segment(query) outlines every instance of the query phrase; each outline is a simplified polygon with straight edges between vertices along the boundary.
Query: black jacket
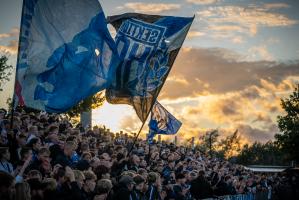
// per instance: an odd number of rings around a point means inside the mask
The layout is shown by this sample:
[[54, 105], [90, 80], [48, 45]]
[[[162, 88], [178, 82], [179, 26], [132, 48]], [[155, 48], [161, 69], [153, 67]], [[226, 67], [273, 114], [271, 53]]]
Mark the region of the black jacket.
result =
[[193, 198], [197, 199], [201, 199], [208, 198], [213, 196], [213, 192], [211, 186], [207, 180], [203, 177], [198, 177], [198, 178], [194, 180], [191, 182], [191, 186], [190, 191]]

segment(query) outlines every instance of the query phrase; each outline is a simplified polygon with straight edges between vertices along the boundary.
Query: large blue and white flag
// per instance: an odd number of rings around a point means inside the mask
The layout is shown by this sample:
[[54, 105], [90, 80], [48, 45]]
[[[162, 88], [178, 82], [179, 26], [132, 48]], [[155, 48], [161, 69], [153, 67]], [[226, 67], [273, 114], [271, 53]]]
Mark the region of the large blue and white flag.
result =
[[32, 108], [43, 110], [50, 112], [64, 112], [82, 100], [108, 87], [111, 83], [112, 77], [119, 62], [119, 59], [114, 41], [109, 33], [105, 16], [98, 0], [24, 0], [21, 24], [20, 51], [18, 55], [17, 71], [16, 94], [20, 103]]
[[167, 135], [176, 134], [180, 128], [182, 124], [179, 120], [178, 120], [170, 113], [159, 103], [156, 101], [151, 111], [151, 118], [149, 122], [149, 129], [148, 140], [150, 144], [155, 134], [165, 134]]
[[194, 18], [151, 15], [140, 14], [136, 13], [129, 13], [121, 15], [109, 17], [108, 20], [117, 30], [116, 41], [118, 52], [122, 60], [116, 71], [115, 78], [110, 88], [106, 92], [106, 98], [110, 103], [117, 104], [129, 104], [133, 106], [139, 118], [144, 122], [163, 85], [187, 34], [192, 22]]

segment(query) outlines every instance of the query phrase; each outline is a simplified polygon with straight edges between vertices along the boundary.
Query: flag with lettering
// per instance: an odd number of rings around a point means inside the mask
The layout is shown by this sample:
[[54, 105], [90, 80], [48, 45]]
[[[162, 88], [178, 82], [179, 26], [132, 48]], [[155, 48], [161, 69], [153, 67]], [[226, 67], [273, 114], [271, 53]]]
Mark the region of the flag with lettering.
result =
[[148, 140], [150, 144], [152, 140], [152, 139], [155, 135], [156, 134], [164, 134], [169, 135], [176, 134], [180, 128], [182, 124], [179, 120], [178, 120], [170, 113], [159, 103], [156, 101], [152, 108], [151, 113], [151, 118], [149, 122], [149, 129]]
[[65, 112], [82, 100], [108, 87], [111, 83], [116, 67], [120, 61], [118, 55], [115, 43], [108, 30], [105, 16], [98, 0], [24, 0], [21, 23], [21, 27], [17, 68], [16, 93], [20, 104], [33, 108], [50, 112]]
[[152, 15], [148, 15], [135, 13], [129, 13], [121, 15], [108, 17], [108, 21], [116, 28], [117, 34], [115, 39], [118, 52], [122, 61], [116, 71], [115, 77], [110, 88], [106, 92], [106, 97], [107, 101], [113, 104], [128, 104], [132, 105], [141, 121], [145, 121], [155, 100], [157, 97], [163, 85], [179, 51], [183, 43], [194, 18]]

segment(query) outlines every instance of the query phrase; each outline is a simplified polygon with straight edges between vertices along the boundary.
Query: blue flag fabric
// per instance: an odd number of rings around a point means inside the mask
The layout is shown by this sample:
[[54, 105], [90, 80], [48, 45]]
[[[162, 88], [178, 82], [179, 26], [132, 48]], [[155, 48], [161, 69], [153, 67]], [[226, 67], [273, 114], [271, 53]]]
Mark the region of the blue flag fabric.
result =
[[115, 77], [110, 88], [106, 92], [106, 99], [113, 104], [129, 104], [133, 106], [139, 118], [144, 122], [163, 85], [187, 34], [192, 22], [194, 18], [165, 16], [151, 15], [147, 15], [135, 13], [129, 13], [121, 15], [108, 17], [108, 21], [116, 28], [117, 34], [115, 38], [118, 52], [122, 60], [116, 71]]
[[16, 94], [20, 104], [33, 108], [50, 112], [65, 112], [82, 100], [108, 87], [111, 83], [116, 67], [119, 63], [119, 59], [114, 41], [110, 35], [107, 26], [107, 22], [100, 4], [97, 0], [24, 0], [21, 24], [20, 51], [18, 55], [16, 90]]
[[148, 140], [150, 144], [155, 134], [168, 134], [166, 135], [176, 134], [180, 128], [182, 124], [179, 120], [178, 120], [170, 113], [159, 103], [155, 102], [151, 111], [151, 118], [149, 122], [149, 129]]

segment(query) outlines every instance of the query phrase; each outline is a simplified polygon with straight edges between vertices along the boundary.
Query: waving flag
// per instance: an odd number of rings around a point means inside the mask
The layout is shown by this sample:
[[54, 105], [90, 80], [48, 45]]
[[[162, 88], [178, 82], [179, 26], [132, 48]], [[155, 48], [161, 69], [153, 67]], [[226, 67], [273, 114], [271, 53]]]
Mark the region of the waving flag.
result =
[[117, 16], [108, 17], [108, 21], [117, 29], [116, 42], [118, 52], [123, 62], [117, 68], [114, 80], [110, 88], [106, 92], [106, 98], [110, 103], [117, 104], [129, 104], [133, 106], [139, 118], [144, 122], [149, 113], [151, 108], [163, 85], [187, 34], [193, 20], [193, 18], [150, 15], [139, 14], [135, 13], [130, 13]]
[[156, 102], [153, 106], [151, 113], [151, 118], [149, 124], [149, 129], [148, 140], [151, 144], [152, 139], [155, 135], [156, 134], [168, 134], [166, 135], [176, 134], [180, 128], [182, 124], [179, 120], [178, 120], [163, 107], [160, 103]]
[[21, 24], [20, 51], [18, 55], [16, 89], [16, 94], [20, 103], [29, 107], [50, 112], [63, 112], [69, 109], [80, 101], [111, 85], [112, 77], [119, 62], [119, 59], [114, 41], [111, 37], [107, 27], [106, 19], [102, 10], [101, 6], [97, 0], [24, 0]]

